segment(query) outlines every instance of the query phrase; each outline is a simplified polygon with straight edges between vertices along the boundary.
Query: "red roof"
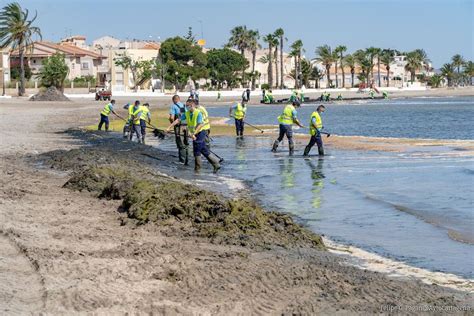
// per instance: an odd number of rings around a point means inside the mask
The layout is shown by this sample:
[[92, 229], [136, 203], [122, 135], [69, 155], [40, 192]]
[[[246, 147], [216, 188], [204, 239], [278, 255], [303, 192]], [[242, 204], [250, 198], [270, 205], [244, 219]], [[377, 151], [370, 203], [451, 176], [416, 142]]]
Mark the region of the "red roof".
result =
[[[39, 42], [34, 42], [31, 53], [26, 54], [29, 57], [47, 57], [52, 55], [57, 52], [63, 53], [67, 56], [71, 56], [80, 57], [89, 56], [95, 59], [106, 58], [95, 52], [85, 49], [66, 43], [57, 44], [44, 41]], [[18, 49], [11, 52], [11, 57], [19, 57]]]

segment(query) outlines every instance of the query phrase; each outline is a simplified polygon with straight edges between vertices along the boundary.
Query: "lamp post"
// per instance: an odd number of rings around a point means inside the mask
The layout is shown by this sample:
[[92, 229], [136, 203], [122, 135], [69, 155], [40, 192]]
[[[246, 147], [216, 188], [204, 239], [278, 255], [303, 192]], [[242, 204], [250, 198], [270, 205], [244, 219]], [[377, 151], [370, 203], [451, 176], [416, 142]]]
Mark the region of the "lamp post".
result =
[[178, 91], [178, 74], [179, 74], [177, 70], [175, 73], [175, 80], [176, 90], [176, 94]]

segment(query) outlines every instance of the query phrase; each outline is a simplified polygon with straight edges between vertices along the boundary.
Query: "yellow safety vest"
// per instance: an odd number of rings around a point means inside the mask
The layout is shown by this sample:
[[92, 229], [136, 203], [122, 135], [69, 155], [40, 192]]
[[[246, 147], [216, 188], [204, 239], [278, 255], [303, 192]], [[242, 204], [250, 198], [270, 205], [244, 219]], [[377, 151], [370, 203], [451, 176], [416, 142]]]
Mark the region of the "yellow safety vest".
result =
[[142, 116], [141, 114], [139, 117], [140, 112], [143, 112], [143, 108], [144, 110], [145, 106], [141, 105], [133, 112], [133, 116], [134, 118], [133, 123], [136, 125], [140, 125], [140, 119]]
[[129, 104], [128, 111], [129, 116], [128, 114], [129, 121], [131, 119], [135, 109], [135, 106], [131, 104]]
[[294, 121], [293, 116], [293, 112], [295, 109], [295, 108], [292, 104], [288, 104], [284, 109], [282, 114], [278, 117], [278, 120], [280, 124], [288, 125], [292, 125]]
[[102, 115], [107, 116], [111, 113], [111, 108], [110, 110], [111, 103], [110, 103], [106, 105], [105, 105], [102, 111], [101, 112]]
[[208, 113], [206, 109], [202, 106], [199, 106], [199, 110], [202, 114], [203, 118], [203, 126], [202, 130], [209, 130], [211, 126], [210, 127], [210, 123]]
[[[310, 135], [313, 136], [317, 134], [317, 129], [321, 129], [323, 125], [322, 124], [322, 120], [320, 115], [319, 112], [315, 111], [311, 114], [310, 123], [309, 122], [310, 127]], [[313, 118], [317, 119], [316, 120], [316, 126], [314, 126], [313, 122]]]
[[[188, 110], [185, 114], [188, 130], [191, 134], [194, 133], [195, 130], [198, 124], [197, 121], [197, 119], [202, 110], [196, 108], [192, 114], [192, 119], [191, 116], [191, 112], [189, 111]], [[203, 125], [203, 127], [201, 130], [201, 131], [206, 130], [205, 127], [207, 126]], [[209, 126], [206, 128], [208, 129], [211, 127]], [[204, 122], [204, 117], [203, 120]]]
[[235, 110], [234, 115], [235, 119], [239, 119], [239, 120], [244, 118], [247, 108], [242, 106], [242, 104], [241, 103], [237, 103], [237, 106]]
[[150, 111], [148, 107], [144, 106], [142, 107], [142, 111], [140, 119], [145, 120], [149, 119], [148, 118], [148, 113], [150, 113]]

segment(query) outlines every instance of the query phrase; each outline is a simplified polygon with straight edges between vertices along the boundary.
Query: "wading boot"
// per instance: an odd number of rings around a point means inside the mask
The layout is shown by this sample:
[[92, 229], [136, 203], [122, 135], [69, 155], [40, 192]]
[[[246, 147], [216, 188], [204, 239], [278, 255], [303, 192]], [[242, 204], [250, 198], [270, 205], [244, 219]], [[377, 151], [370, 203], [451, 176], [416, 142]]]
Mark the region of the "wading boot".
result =
[[199, 172], [201, 168], [202, 163], [201, 158], [201, 156], [195, 156], [195, 166], [194, 170], [195, 172]]
[[311, 148], [308, 146], [306, 146], [304, 150], [304, 152], [303, 156], [308, 156]]
[[184, 160], [185, 155], [184, 148], [178, 148], [178, 154], [179, 162], [181, 163], [185, 163], [185, 158]]
[[318, 147], [318, 152], [319, 156], [324, 156], [324, 151], [323, 147]]
[[145, 137], [142, 137], [142, 144], [145, 144]]
[[221, 167], [217, 158], [213, 157], [211, 158], [210, 154], [208, 157], [206, 157], [209, 162], [213, 167], [213, 172], [215, 173], [219, 172], [218, 171]]
[[289, 155], [292, 156], [293, 156], [294, 152], [294, 146], [295, 145], [291, 144], [289, 146]]
[[271, 151], [275, 153], [277, 150], [279, 143], [278, 139], [277, 141], [276, 139], [275, 142], [273, 144], [272, 149]]

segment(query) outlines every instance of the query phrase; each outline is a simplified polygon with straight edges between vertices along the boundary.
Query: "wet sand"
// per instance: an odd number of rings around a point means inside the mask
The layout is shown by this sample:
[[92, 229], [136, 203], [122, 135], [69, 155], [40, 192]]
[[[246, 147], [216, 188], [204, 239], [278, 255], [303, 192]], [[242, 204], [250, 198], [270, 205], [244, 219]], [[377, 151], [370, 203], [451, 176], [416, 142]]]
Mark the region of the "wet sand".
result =
[[[97, 159], [99, 165], [116, 158], [112, 150], [118, 150], [124, 156], [138, 156], [132, 159], [155, 166], [159, 173], [174, 170], [170, 161], [176, 158], [152, 148], [154, 159], [139, 154], [143, 150], [114, 137], [91, 133], [85, 138], [64, 131], [68, 129], [96, 123], [99, 103], [84, 101], [54, 104], [29, 102], [24, 99], [0, 100], [0, 126], [3, 132], [0, 150], [1, 178], [0, 201], [0, 310], [5, 314], [45, 313], [50, 314], [90, 313], [109, 314], [124, 313], [189, 314], [368, 314], [384, 312], [399, 306], [454, 306], [472, 311], [472, 293], [461, 292], [435, 285], [428, 285], [414, 279], [395, 279], [383, 274], [349, 266], [342, 257], [304, 245], [294, 248], [273, 246], [263, 249], [213, 242], [208, 238], [184, 234], [172, 227], [164, 231], [158, 222], [139, 225], [119, 212], [122, 200], [99, 199], [89, 192], [79, 192], [62, 187], [71, 177], [70, 170], [50, 169], [46, 161], [38, 166], [38, 154], [60, 149], [65, 150], [84, 148], [84, 161], [89, 150], [103, 149], [103, 159]], [[412, 314], [408, 308], [403, 313]]]

